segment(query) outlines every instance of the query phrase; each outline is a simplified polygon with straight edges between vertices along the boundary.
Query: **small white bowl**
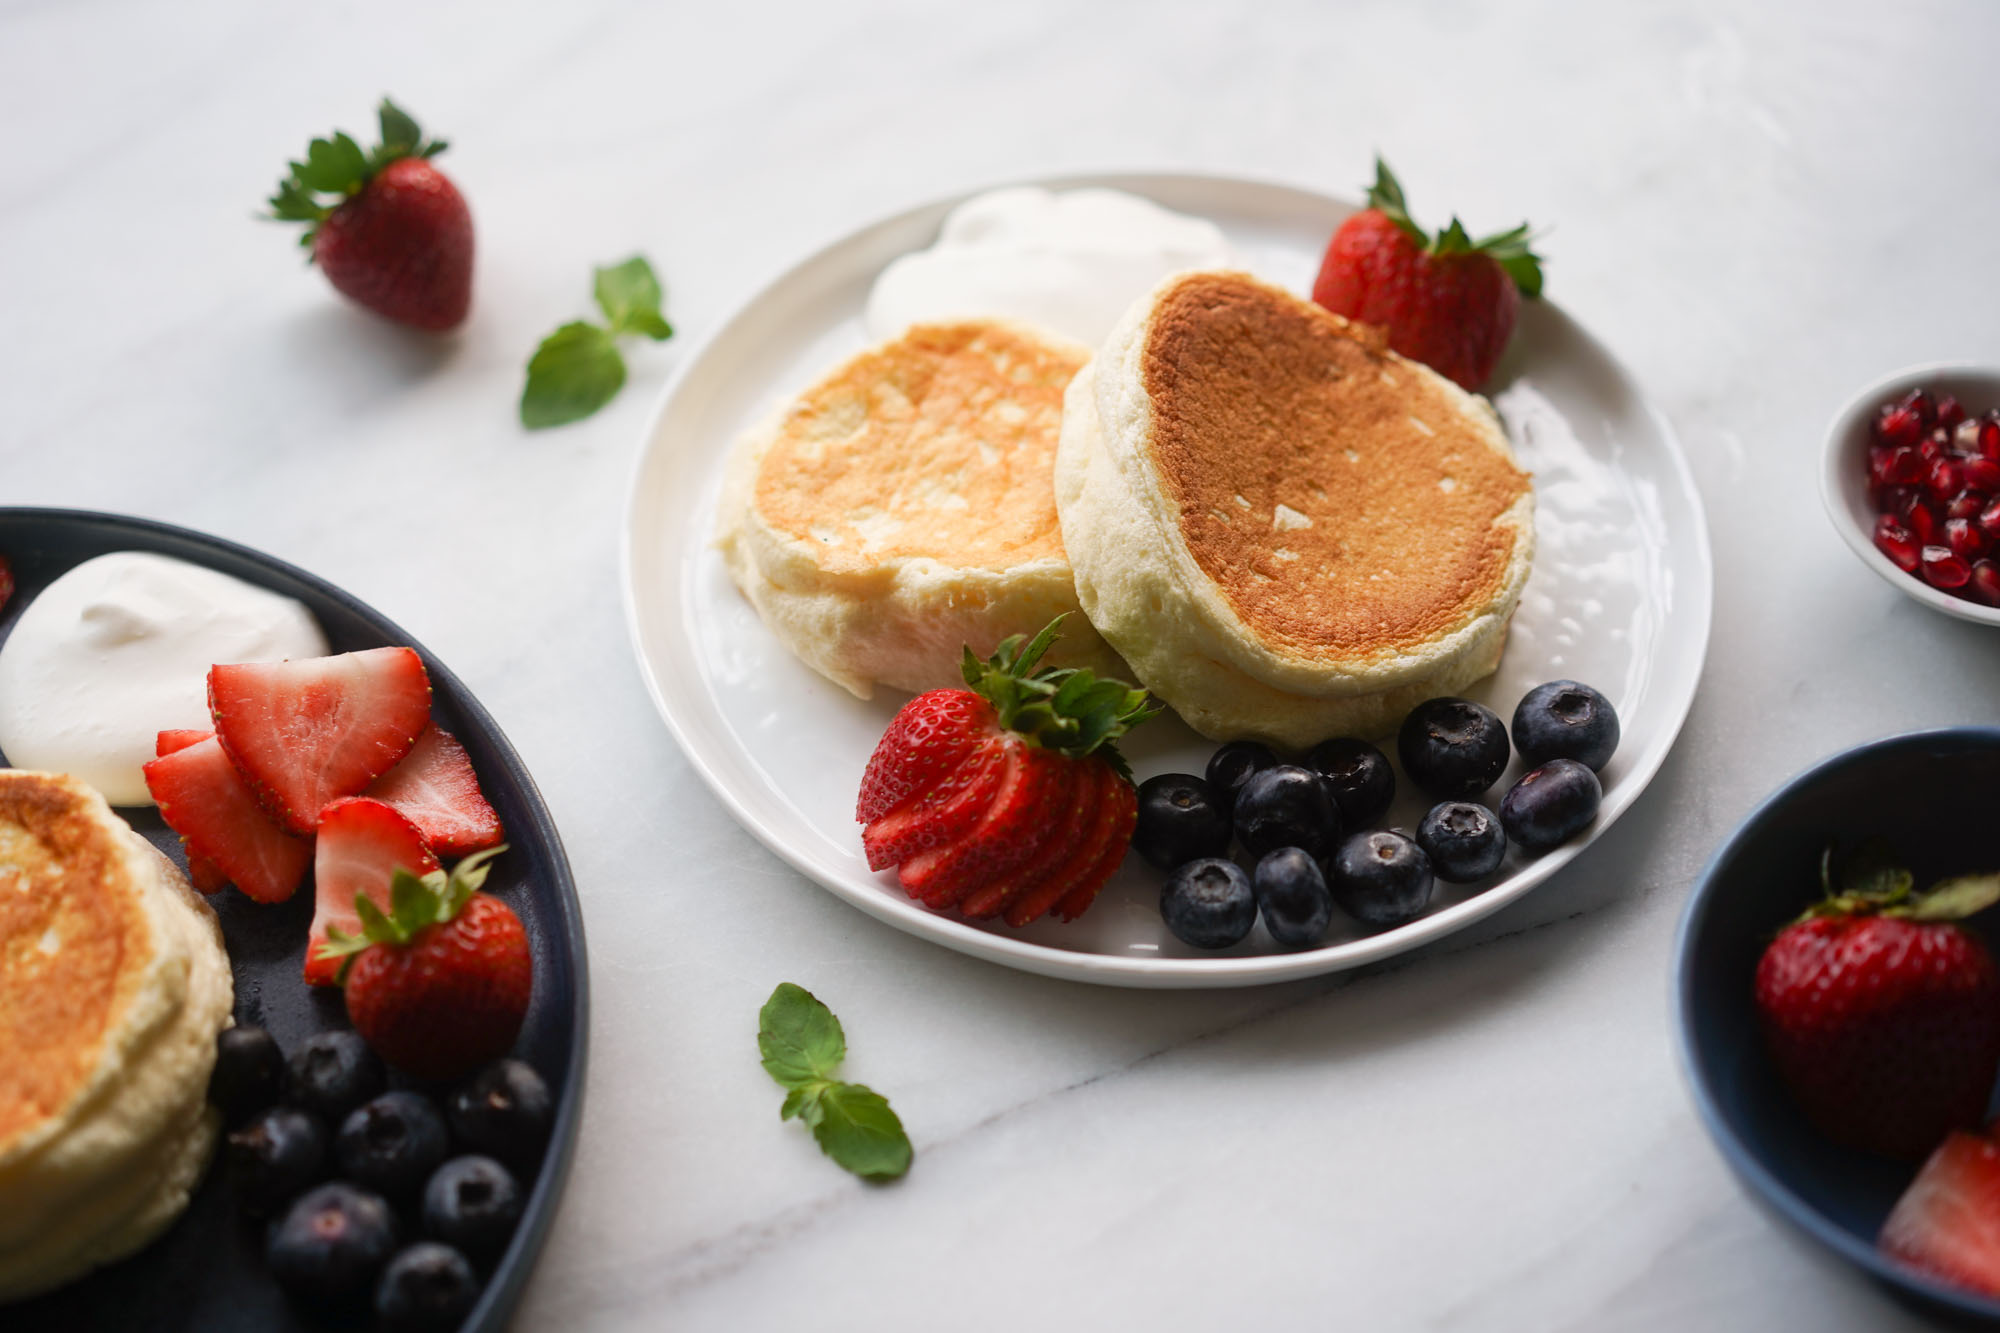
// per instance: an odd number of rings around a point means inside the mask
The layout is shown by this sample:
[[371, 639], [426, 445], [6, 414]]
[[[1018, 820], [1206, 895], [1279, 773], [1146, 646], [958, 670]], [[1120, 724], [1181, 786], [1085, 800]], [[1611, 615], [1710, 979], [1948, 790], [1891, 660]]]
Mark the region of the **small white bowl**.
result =
[[1934, 589], [1917, 574], [1906, 573], [1874, 546], [1873, 531], [1877, 514], [1869, 500], [1867, 474], [1871, 426], [1879, 406], [1919, 386], [1955, 395], [1972, 417], [2000, 406], [2000, 369], [1967, 363], [1933, 363], [1899, 371], [1864, 388], [1841, 409], [1831, 422], [1823, 449], [1821, 487], [1823, 501], [1833, 525], [1863, 563], [1898, 590], [1929, 607], [1954, 617], [2000, 627], [2000, 609]]

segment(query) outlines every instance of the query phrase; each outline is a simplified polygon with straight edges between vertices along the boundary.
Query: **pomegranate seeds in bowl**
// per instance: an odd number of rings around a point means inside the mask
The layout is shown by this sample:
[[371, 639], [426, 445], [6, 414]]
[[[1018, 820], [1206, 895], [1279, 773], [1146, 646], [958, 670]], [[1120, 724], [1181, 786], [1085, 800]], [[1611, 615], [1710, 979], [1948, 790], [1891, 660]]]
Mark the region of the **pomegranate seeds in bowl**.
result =
[[[1905, 380], [1898, 390], [1865, 412], [1867, 447], [1858, 469], [1873, 523], [1864, 529], [1867, 541], [1905, 575], [1955, 599], [2000, 608], [2000, 460], [2000, 408], [1968, 403], [1948, 387]], [[1855, 469], [1852, 453], [1843, 466]], [[1849, 431], [1859, 433], [1861, 422], [1855, 421]]]

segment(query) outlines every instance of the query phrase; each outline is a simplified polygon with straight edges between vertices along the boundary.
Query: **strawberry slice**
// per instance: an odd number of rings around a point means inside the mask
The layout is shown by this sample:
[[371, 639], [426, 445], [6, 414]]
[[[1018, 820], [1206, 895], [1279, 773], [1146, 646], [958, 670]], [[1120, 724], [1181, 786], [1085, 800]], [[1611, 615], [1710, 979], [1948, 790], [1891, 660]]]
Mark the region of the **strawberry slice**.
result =
[[217, 872], [257, 902], [282, 902], [293, 895], [312, 858], [311, 843], [289, 835], [270, 820], [215, 738], [209, 737], [146, 763], [142, 771], [165, 823], [184, 839], [192, 864], [196, 857], [212, 862]]
[[977, 825], [964, 836], [950, 844], [902, 862], [898, 874], [906, 890], [934, 909], [950, 908], [971, 891], [1004, 876], [1037, 853], [1047, 839], [1069, 785], [1064, 771], [1074, 762], [1054, 751], [1010, 743], [1010, 772]]
[[[187, 839], [181, 838], [187, 862], [187, 871], [191, 884], [203, 894], [212, 894], [227, 886], [229, 877], [212, 860], [198, 855], [188, 848]], [[205, 730], [183, 729], [160, 730], [156, 737], [156, 757], [163, 757], [209, 738], [213, 733]]]
[[1088, 909], [1104, 886], [1122, 864], [1129, 847], [1137, 816], [1137, 792], [1135, 786], [1113, 775], [1112, 799], [1117, 805], [1112, 830], [1105, 840], [1100, 858], [1080, 883], [1071, 888], [1059, 901], [1054, 910], [1064, 922], [1075, 920]]
[[990, 703], [968, 690], [941, 689], [920, 694], [899, 710], [877, 745], [863, 776], [856, 809], [856, 822], [871, 824], [909, 800], [935, 788], [975, 754], [986, 735], [998, 735], [998, 716]]
[[1992, 1296], [2000, 1296], [2000, 1143], [1981, 1135], [1953, 1131], [1934, 1152], [1894, 1206], [1881, 1231], [1878, 1244], [1886, 1254], [1944, 1281]]
[[504, 834], [498, 815], [484, 797], [467, 752], [451, 734], [433, 724], [426, 727], [407, 756], [367, 790], [366, 795], [396, 809], [418, 828], [432, 851], [440, 855], [458, 856], [501, 844]]
[[429, 722], [430, 686], [421, 658], [408, 647], [388, 647], [319, 658], [213, 666], [208, 675], [209, 704], [223, 748], [272, 816], [294, 833], [310, 836], [325, 805], [339, 797], [357, 795], [403, 759]]
[[974, 888], [959, 901], [959, 911], [969, 918], [991, 917], [1025, 890], [1060, 869], [1074, 852], [1077, 838], [1085, 828], [1096, 799], [1096, 785], [1088, 768], [1068, 763], [1060, 768], [1060, 792], [1054, 796], [1046, 822], [1048, 831], [1035, 852], [1011, 871]]
[[365, 894], [387, 913], [391, 907], [390, 880], [397, 867], [421, 876], [440, 867], [416, 825], [388, 805], [368, 797], [349, 797], [329, 803], [322, 813], [314, 856], [315, 914], [309, 930], [304, 969], [305, 980], [314, 986], [335, 984], [343, 960], [321, 956], [331, 926], [353, 935], [361, 934], [360, 917], [354, 906], [357, 895]]
[[919, 800], [908, 802], [863, 829], [863, 844], [871, 870], [882, 870], [960, 838], [976, 824], [1007, 774], [1005, 747], [995, 746], [978, 754]]
[[1056, 873], [1028, 889], [1004, 909], [1004, 918], [1009, 926], [1022, 927], [1039, 918], [1072, 890], [1084, 883], [1101, 861], [1118, 825], [1119, 802], [1115, 788], [1123, 779], [1105, 763], [1089, 764], [1089, 776], [1098, 788], [1090, 823], [1081, 837], [1075, 841], [1073, 854]]

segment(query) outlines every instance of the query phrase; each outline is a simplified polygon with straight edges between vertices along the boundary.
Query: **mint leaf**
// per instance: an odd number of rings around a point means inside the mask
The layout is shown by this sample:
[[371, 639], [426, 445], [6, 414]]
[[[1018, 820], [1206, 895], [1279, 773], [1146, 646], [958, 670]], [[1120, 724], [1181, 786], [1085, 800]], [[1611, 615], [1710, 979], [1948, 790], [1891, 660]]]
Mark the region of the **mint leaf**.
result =
[[594, 297], [609, 322], [612, 334], [628, 332], [640, 333], [657, 341], [671, 337], [672, 329], [662, 314], [663, 290], [651, 266], [643, 256], [636, 255], [622, 264], [594, 269]]
[[795, 1090], [831, 1079], [845, 1056], [844, 1035], [838, 1020], [821, 1001], [793, 983], [781, 983], [761, 1009], [758, 1041], [763, 1066], [779, 1084]]
[[821, 1119], [820, 1095], [830, 1085], [816, 1081], [808, 1086], [793, 1088], [787, 1095], [780, 1109], [781, 1121], [801, 1117], [809, 1127]]
[[890, 1179], [902, 1176], [910, 1166], [913, 1150], [900, 1121], [885, 1099], [870, 1089], [858, 1084], [834, 1083], [819, 1098], [820, 1118], [812, 1126], [814, 1136], [827, 1156], [852, 1173], [870, 1179]]
[[529, 363], [519, 410], [522, 424], [531, 430], [565, 424], [591, 415], [618, 393], [626, 378], [625, 364], [607, 329], [579, 321], [563, 325], [541, 342]]

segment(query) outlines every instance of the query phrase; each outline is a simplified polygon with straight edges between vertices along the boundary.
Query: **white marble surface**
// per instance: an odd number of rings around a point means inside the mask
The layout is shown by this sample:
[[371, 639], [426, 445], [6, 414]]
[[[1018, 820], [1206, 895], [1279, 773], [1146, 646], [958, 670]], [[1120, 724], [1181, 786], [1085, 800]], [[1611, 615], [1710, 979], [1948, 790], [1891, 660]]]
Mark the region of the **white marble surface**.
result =
[[[1715, 840], [1784, 775], [1845, 743], [1913, 726], [1990, 718], [2000, 635], [1925, 611], [1861, 569], [1826, 526], [1812, 483], [1821, 426], [1854, 385], [1907, 362], [2000, 355], [1994, 263], [1977, 239], [2000, 209], [1991, 3], [1529, 4], [1007, 5], [971, 16], [920, 5], [152, 4], [84, 0], [0, 7], [0, 502], [84, 506], [164, 518], [255, 545], [337, 581], [422, 636], [489, 704], [539, 779], [565, 835], [586, 905], [596, 1002], [589, 1101], [575, 1175], [519, 1328], [1012, 1327], [1851, 1330], [1914, 1327], [1911, 1317], [1768, 1222], [1729, 1178], [1691, 1111], [1669, 1043], [1667, 960], [1680, 902]], [[1247, 993], [1126, 994], [1021, 976], [904, 938], [805, 883], [733, 825], [691, 774], [645, 699], [620, 618], [615, 550], [627, 474], [650, 403], [690, 345], [776, 269], [840, 231], [907, 202], [998, 177], [1108, 167], [1214, 167], [1351, 190], [1381, 148], [1424, 210], [1547, 225], [1550, 292], [1625, 358], [1679, 428], [1708, 501], [1720, 575], [1710, 663], [1686, 733], [1654, 787], [1607, 837], [1530, 898], [1462, 936], [1373, 972]], [[470, 197], [481, 245], [472, 323], [443, 342], [403, 335], [339, 304], [279, 230], [251, 219], [287, 155], [335, 123], [359, 130], [386, 89], [454, 144], [442, 164]], [[819, 1159], [754, 1059], [757, 1004], [787, 978], [826, 997], [849, 1028], [852, 1075], [888, 1091], [916, 1138], [916, 1168], [896, 1187], [865, 1189]], [[585, 309], [589, 267], [638, 249], [662, 267], [681, 339], [636, 351], [625, 396], [588, 424], [528, 437], [512, 421], [522, 362], [542, 332]]]

